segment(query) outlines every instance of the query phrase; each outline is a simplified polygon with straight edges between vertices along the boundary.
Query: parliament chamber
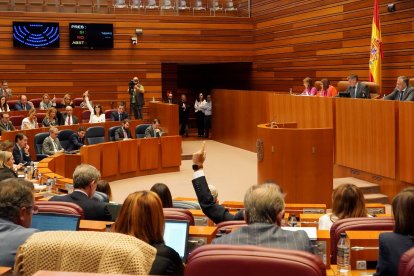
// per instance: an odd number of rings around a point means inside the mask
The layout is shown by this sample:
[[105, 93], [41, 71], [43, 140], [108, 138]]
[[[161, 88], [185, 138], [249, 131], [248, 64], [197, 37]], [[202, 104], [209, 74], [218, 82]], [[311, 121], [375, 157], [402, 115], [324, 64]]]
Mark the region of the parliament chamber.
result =
[[[381, 100], [383, 96], [393, 91], [397, 77], [403, 75], [413, 78], [414, 2], [406, 0], [395, 1], [396, 12], [388, 11], [388, 2], [379, 1], [384, 55], [382, 59], [382, 82], [379, 87], [377, 99], [358, 99], [297, 96], [303, 90], [302, 80], [307, 77], [317, 80], [328, 78], [335, 87], [351, 73], [358, 74], [362, 81], [368, 81], [372, 12], [372, 1], [296, 1], [292, 0], [210, 1], [188, 1], [155, 1], [157, 8], [152, 8], [147, 1], [107, 1], [61, 0], [57, 1], [0, 1], [0, 80], [7, 80], [14, 93], [9, 102], [18, 100], [21, 95], [27, 95], [29, 99], [38, 99], [45, 93], [61, 98], [68, 93], [79, 99], [85, 90], [90, 90], [92, 102], [101, 104], [105, 110], [114, 109], [122, 102], [130, 110], [129, 80], [136, 75], [145, 88], [144, 118], [131, 120], [132, 140], [109, 142], [108, 129], [121, 123], [109, 121], [97, 124], [81, 123], [84, 127], [101, 126], [105, 129], [105, 143], [83, 146], [78, 154], [58, 154], [42, 159], [37, 166], [44, 180], [57, 178], [56, 193], [66, 193], [73, 183], [72, 175], [76, 166], [82, 163], [91, 164], [101, 172], [102, 178], [112, 181], [141, 176], [180, 171], [182, 160], [182, 144], [187, 138], [179, 136], [178, 106], [161, 103], [167, 91], [172, 91], [176, 101], [182, 93], [189, 97], [191, 108], [198, 93], [211, 94], [213, 103], [212, 140], [252, 152], [257, 153], [257, 185], [270, 180], [282, 186], [286, 195], [286, 221], [293, 213], [304, 226], [317, 227], [319, 217], [332, 207], [333, 178], [351, 177], [378, 184], [380, 191], [391, 199], [403, 189], [414, 185], [413, 158], [414, 104], [410, 102]], [[13, 46], [13, 23], [30, 22], [59, 23], [60, 45], [56, 48], [41, 49]], [[69, 25], [79, 23], [113, 24], [113, 47], [105, 49], [76, 49], [72, 46]], [[350, 255], [352, 271], [357, 269], [357, 261], [378, 261], [378, 242], [380, 233], [392, 231], [368, 228], [346, 230], [353, 250]], [[329, 230], [317, 230], [316, 240], [323, 267], [313, 267], [318, 275], [338, 275], [330, 257], [336, 244], [331, 244], [333, 237]], [[203, 225], [189, 225], [189, 237], [193, 243], [208, 244], [218, 235], [217, 226], [200, 210], [191, 210], [192, 215], [207, 222]], [[135, 126], [150, 122], [154, 118], [159, 118], [168, 135], [160, 138], [135, 139]], [[22, 132], [28, 137], [31, 157], [36, 156], [34, 138], [37, 133], [48, 132], [48, 127], [30, 130], [3, 132], [0, 140], [14, 141], [15, 134]], [[78, 230], [105, 232], [113, 222], [82, 220]], [[391, 220], [390, 214], [382, 204], [367, 205], [368, 213]], [[244, 208], [243, 202], [226, 197], [221, 204], [234, 213]], [[35, 275], [67, 275], [60, 272], [40, 271]], [[11, 116], [25, 117], [28, 111], [10, 111]], [[74, 113], [81, 120], [84, 109], [75, 106]], [[190, 266], [191, 275], [201, 275], [199, 268]], [[190, 112], [190, 128], [195, 126], [195, 114]], [[80, 125], [58, 127], [76, 131]], [[199, 248], [194, 257], [210, 253]], [[280, 252], [264, 252], [280, 259]], [[0, 275], [10, 272], [10, 268], [0, 268]], [[314, 262], [306, 256], [298, 262]], [[175, 200], [193, 201], [197, 198], [179, 198]], [[215, 251], [209, 254], [231, 254]], [[43, 196], [37, 195], [36, 200], [44, 200]], [[66, 274], [83, 275], [78, 272]]]

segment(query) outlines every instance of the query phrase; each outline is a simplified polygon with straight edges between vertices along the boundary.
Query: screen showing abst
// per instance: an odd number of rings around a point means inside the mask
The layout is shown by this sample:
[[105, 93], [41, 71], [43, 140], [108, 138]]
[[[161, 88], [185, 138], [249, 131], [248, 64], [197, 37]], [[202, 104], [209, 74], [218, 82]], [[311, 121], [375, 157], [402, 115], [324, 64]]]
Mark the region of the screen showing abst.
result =
[[57, 23], [26, 22], [13, 22], [13, 43], [14, 47], [33, 48], [58, 48], [60, 43], [59, 24]]
[[76, 231], [79, 229], [80, 217], [81, 216], [75, 215], [58, 214], [52, 213], [41, 213], [33, 215], [32, 220], [31, 228], [37, 229], [41, 231]]
[[113, 24], [82, 23], [69, 23], [69, 42], [71, 48], [84, 49], [108, 49], [113, 48]]
[[187, 255], [187, 246], [189, 227], [189, 223], [186, 221], [182, 221], [166, 220], [165, 222], [164, 237], [164, 241], [166, 245], [174, 249], [180, 256], [183, 262], [185, 262]]

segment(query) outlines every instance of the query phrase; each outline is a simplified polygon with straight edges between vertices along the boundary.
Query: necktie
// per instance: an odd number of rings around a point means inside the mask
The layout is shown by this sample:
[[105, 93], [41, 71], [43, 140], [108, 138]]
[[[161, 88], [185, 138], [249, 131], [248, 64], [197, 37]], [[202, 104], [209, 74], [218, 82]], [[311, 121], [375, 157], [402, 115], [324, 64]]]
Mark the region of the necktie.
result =
[[23, 149], [20, 149], [21, 161], [23, 161]]
[[122, 121], [122, 117], [120, 112], [119, 115], [119, 121]]
[[125, 129], [123, 129], [124, 134], [124, 138], [128, 138], [127, 131], [126, 133]]
[[404, 91], [400, 91], [400, 95], [399, 100], [402, 101], [403, 99], [403, 97]]
[[71, 116], [68, 116], [68, 125], [71, 125]]

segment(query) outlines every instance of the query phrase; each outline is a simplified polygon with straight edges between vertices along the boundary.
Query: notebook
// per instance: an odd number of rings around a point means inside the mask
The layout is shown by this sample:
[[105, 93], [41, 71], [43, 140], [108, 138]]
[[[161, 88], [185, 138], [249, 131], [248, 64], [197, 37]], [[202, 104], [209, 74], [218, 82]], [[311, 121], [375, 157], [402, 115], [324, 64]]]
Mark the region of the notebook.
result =
[[40, 213], [33, 215], [31, 227], [37, 229], [41, 231], [75, 231], [79, 230], [80, 216], [78, 215], [63, 214], [49, 213]]
[[187, 221], [165, 220], [164, 239], [166, 245], [174, 249], [180, 256], [183, 262], [185, 262], [188, 256], [188, 249], [187, 244], [189, 232], [189, 222]]

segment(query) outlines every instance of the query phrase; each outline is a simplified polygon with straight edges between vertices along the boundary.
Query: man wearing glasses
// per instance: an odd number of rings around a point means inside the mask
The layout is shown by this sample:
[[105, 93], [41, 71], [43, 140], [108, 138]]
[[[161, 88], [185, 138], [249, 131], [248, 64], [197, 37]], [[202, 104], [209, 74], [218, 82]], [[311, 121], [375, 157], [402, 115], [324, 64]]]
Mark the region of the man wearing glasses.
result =
[[1, 135], [3, 131], [10, 131], [15, 130], [15, 128], [11, 122], [10, 119], [10, 115], [7, 113], [2, 113], [0, 119], [0, 135]]
[[37, 206], [34, 205], [34, 195], [33, 193], [34, 187], [32, 183], [24, 180], [14, 179], [7, 179], [0, 182], [0, 262], [0, 266], [13, 267], [17, 248], [26, 241], [26, 239], [38, 230], [30, 228], [32, 220], [32, 215], [37, 212]]

